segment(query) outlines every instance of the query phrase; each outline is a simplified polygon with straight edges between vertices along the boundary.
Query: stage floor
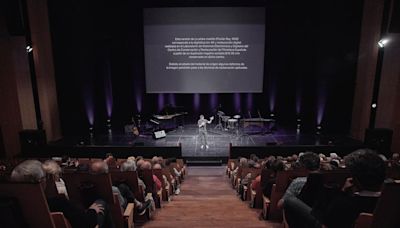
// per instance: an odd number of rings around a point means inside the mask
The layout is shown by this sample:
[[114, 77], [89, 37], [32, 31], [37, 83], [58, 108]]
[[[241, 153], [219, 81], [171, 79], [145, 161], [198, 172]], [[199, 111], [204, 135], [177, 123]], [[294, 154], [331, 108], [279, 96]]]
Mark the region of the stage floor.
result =
[[218, 130], [214, 129], [215, 125], [208, 125], [208, 149], [202, 148], [198, 136], [198, 127], [194, 123], [168, 132], [166, 137], [161, 139], [155, 139], [149, 134], [143, 134], [138, 137], [131, 135], [123, 134], [97, 135], [92, 138], [88, 137], [66, 137], [50, 144], [63, 146], [68, 145], [124, 146], [135, 145], [139, 145], [159, 147], [177, 146], [181, 143], [183, 157], [229, 157], [229, 143], [233, 146], [249, 146], [282, 145], [335, 145], [339, 146], [358, 145], [362, 144], [360, 141], [344, 136], [311, 135], [298, 133], [294, 130], [287, 130], [281, 129], [271, 133], [263, 134], [259, 133], [245, 134], [234, 129], [228, 130]]

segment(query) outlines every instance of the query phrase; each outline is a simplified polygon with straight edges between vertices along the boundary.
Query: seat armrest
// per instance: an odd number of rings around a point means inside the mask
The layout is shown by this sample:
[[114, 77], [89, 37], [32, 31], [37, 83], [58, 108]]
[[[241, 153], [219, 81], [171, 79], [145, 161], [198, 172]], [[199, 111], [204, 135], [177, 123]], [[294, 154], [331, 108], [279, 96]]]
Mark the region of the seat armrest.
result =
[[263, 203], [266, 204], [270, 204], [271, 202], [269, 198], [263, 195]]
[[69, 222], [65, 217], [63, 213], [61, 212], [51, 212], [51, 216], [54, 222], [56, 228], [72, 228], [72, 227]]
[[266, 221], [269, 217], [269, 214], [271, 202], [269, 198], [263, 195], [263, 203], [262, 216]]
[[360, 213], [356, 221], [355, 220], [355, 224], [354, 228], [358, 228], [371, 227], [372, 225], [373, 218], [373, 214], [369, 213]]
[[133, 222], [134, 208], [134, 204], [132, 203], [128, 203], [128, 204], [124, 212], [123, 216], [126, 221], [126, 222], [128, 226], [128, 228], [132, 228], [134, 227]]

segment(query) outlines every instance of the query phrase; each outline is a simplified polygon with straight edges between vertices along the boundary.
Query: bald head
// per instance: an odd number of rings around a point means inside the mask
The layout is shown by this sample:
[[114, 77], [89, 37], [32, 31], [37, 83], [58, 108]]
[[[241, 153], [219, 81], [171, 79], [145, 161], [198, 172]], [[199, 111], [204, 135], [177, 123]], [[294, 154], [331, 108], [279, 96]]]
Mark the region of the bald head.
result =
[[150, 162], [146, 161], [144, 161], [141, 167], [142, 170], [151, 170], [152, 166]]
[[154, 164], [153, 167], [153, 169], [162, 169], [161, 165], [159, 164]]
[[108, 166], [106, 162], [102, 161], [96, 161], [91, 164], [91, 172], [94, 173], [99, 174], [108, 173]]

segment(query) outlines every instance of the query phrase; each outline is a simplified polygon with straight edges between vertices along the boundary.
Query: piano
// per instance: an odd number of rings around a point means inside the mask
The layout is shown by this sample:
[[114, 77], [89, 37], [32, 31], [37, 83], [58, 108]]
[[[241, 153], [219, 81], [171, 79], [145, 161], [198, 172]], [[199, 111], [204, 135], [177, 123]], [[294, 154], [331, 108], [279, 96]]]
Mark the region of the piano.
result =
[[177, 106], [167, 105], [158, 113], [153, 115], [149, 122], [151, 122], [159, 126], [158, 127], [158, 128], [167, 130], [171, 130], [184, 125], [184, 116], [188, 114], [189, 113], [184, 111], [182, 106]]
[[247, 118], [245, 119], [241, 119], [240, 121], [243, 125], [243, 127], [247, 127], [251, 125], [260, 126], [260, 127], [264, 127], [265, 123], [271, 123], [276, 121], [274, 119], [258, 118]]

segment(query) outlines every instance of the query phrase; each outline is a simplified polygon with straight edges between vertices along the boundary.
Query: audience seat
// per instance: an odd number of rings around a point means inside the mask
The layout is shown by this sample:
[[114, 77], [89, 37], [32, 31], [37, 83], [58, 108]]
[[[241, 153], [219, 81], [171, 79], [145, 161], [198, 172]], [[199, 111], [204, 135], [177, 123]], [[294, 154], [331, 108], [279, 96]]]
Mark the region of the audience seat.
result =
[[273, 185], [270, 198], [263, 196], [263, 215], [264, 219], [282, 221], [282, 211], [277, 208], [277, 203], [283, 196], [286, 190], [290, 184], [295, 178], [300, 177], [304, 177], [308, 175], [308, 170], [296, 170], [282, 171], [277, 173], [276, 184]]
[[344, 184], [347, 178], [351, 176], [349, 170], [343, 169], [338, 169], [336, 170], [311, 172], [308, 174], [307, 181], [302, 190], [299, 196], [301, 200], [312, 208], [318, 197], [320, 197], [318, 193], [321, 193], [324, 188], [337, 189], [341, 188]]
[[63, 178], [66, 184], [67, 189], [70, 200], [77, 204], [81, 205], [83, 208], [87, 208], [93, 201], [97, 199], [101, 199], [108, 203], [113, 220], [116, 227], [133, 227], [133, 218], [134, 206], [131, 202], [123, 212], [118, 198], [112, 191], [112, 184], [110, 174], [98, 174], [94, 175], [89, 173], [64, 173]]
[[[14, 222], [14, 225], [23, 223], [28, 227], [70, 228], [71, 227], [69, 223], [61, 212], [50, 213], [44, 191], [40, 183], [22, 183], [2, 182], [0, 185], [0, 196], [1, 200], [0, 217], [2, 226], [7, 226], [7, 221]], [[7, 200], [8, 199], [15, 199], [16, 205]]]
[[358, 218], [355, 224], [355, 228], [359, 228], [370, 227], [374, 228], [387, 227], [400, 227], [400, 218], [399, 214], [400, 208], [400, 183], [389, 183], [385, 184], [380, 198], [375, 209], [373, 214], [365, 213], [361, 213]]
[[161, 181], [162, 185], [162, 193], [161, 191], [162, 196], [162, 200], [165, 201], [170, 201], [170, 197], [172, 193], [170, 191], [170, 185], [167, 180], [166, 182], [163, 177], [163, 173], [162, 169], [154, 169], [153, 172], [154, 175]]
[[243, 191], [242, 199], [245, 201], [251, 200], [251, 187], [252, 180], [254, 180], [257, 176], [261, 174], [261, 168], [246, 168], [242, 173], [246, 174], [242, 177], [244, 177], [249, 173], [251, 174], [251, 178], [249, 180], [248, 184], [242, 187], [244, 188]]
[[269, 169], [261, 169], [261, 179], [260, 184], [257, 189], [251, 190], [251, 204], [253, 208], [262, 208], [263, 206], [263, 195], [262, 186], [265, 186], [267, 182], [273, 173], [273, 171]]

